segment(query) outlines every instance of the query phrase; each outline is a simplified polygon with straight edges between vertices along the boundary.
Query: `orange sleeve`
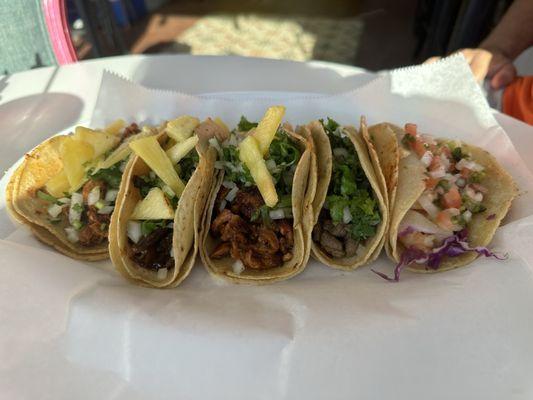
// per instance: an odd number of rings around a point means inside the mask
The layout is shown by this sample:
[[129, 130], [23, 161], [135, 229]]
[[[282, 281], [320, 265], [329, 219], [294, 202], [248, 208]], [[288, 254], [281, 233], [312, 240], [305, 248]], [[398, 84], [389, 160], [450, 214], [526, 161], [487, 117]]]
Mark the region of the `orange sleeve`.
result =
[[516, 79], [509, 85], [505, 89], [503, 95], [503, 112], [506, 114], [523, 121], [533, 126], [533, 76], [528, 76], [526, 77], [520, 77]]

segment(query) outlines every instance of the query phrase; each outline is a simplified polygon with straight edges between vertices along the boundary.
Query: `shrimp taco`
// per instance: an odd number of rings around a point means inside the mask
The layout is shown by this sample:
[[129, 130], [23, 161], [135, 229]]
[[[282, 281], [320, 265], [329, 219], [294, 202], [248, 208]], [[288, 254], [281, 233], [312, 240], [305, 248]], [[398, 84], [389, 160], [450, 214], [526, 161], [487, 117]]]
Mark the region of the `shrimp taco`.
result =
[[[363, 139], [362, 134], [351, 127], [340, 125], [329, 117], [326, 121], [315, 122], [309, 125], [316, 145], [318, 158], [318, 178], [316, 196], [313, 204], [315, 224], [312, 235], [312, 251], [314, 256], [324, 264], [339, 269], [352, 270], [373, 260], [378, 256], [383, 245], [389, 216], [387, 204], [386, 185], [373, 149], [368, 148]], [[365, 120], [361, 119], [361, 131], [366, 131]]]
[[[458, 141], [434, 138], [429, 135], [418, 133], [416, 124], [405, 124], [405, 130], [389, 124], [381, 124], [378, 129], [370, 129], [374, 139], [379, 136], [384, 143], [396, 139], [399, 149], [399, 155], [397, 189], [391, 188], [395, 181], [389, 181], [389, 192], [394, 191], [395, 196], [390, 227], [387, 239], [391, 258], [397, 262], [392, 278], [380, 273], [385, 278], [397, 281], [403, 268], [416, 272], [432, 272], [445, 271], [468, 264], [480, 255], [501, 258], [486, 248], [509, 209], [513, 199], [517, 194], [517, 188], [512, 178], [492, 155], [480, 148]], [[390, 169], [395, 160], [382, 154], [381, 162]]]
[[72, 134], [54, 137], [42, 143], [25, 156], [24, 160], [12, 176], [6, 191], [8, 208], [17, 220], [28, 225], [37, 238], [72, 258], [87, 260], [96, 260], [108, 258], [108, 243], [107, 236], [110, 220], [122, 175], [130, 153], [129, 143], [140, 137], [153, 135], [158, 131], [154, 128], [145, 127], [141, 130], [135, 123], [125, 127], [124, 121], [118, 120], [103, 130], [94, 130], [79, 126]]
[[268, 109], [259, 123], [251, 123], [243, 117], [237, 127], [227, 137], [211, 139], [210, 144], [218, 151], [218, 159], [215, 164], [217, 175], [209, 197], [202, 225], [200, 252], [204, 264], [211, 274], [233, 282], [263, 284], [290, 278], [303, 270], [310, 254], [309, 243], [313, 217], [312, 206], [316, 184], [316, 159], [311, 135], [304, 126], [296, 134], [289, 125], [280, 125], [285, 111], [284, 107], [276, 106]]
[[130, 144], [134, 154], [124, 173], [116, 203], [116, 209], [112, 217], [109, 236], [111, 258], [116, 268], [122, 275], [138, 284], [160, 288], [176, 286], [186, 278], [195, 262], [198, 246], [198, 233], [201, 216], [213, 178], [211, 174], [217, 151], [201, 144], [205, 142], [198, 138], [203, 135], [211, 135], [213, 131], [224, 130], [224, 126], [209, 119], [201, 123], [197, 118], [182, 116], [166, 124], [159, 136], [153, 136], [140, 139]]

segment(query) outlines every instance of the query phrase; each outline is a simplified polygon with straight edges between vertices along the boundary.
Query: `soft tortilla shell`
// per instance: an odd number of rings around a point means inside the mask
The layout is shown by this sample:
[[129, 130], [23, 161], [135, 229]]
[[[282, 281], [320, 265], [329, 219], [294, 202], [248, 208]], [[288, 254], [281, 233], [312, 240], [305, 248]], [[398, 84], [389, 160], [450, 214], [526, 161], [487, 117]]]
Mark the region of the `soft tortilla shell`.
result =
[[261, 284], [271, 283], [287, 279], [301, 272], [306, 266], [309, 253], [306, 247], [311, 230], [313, 216], [312, 201], [315, 195], [315, 190], [308, 191], [309, 172], [314, 152], [313, 142], [291, 132], [291, 136], [299, 143], [302, 150], [302, 154], [297, 166], [293, 180], [292, 199], [294, 246], [292, 259], [286, 262], [281, 267], [261, 270], [246, 269], [240, 274], [235, 274], [232, 267], [235, 262], [230, 256], [219, 260], [209, 257], [219, 240], [211, 236], [209, 232], [217, 193], [223, 181], [224, 173], [220, 171], [210, 193], [208, 202], [204, 214], [200, 236], [200, 256], [205, 266], [210, 274], [234, 283]]
[[64, 229], [67, 225], [65, 221], [55, 225], [49, 223], [46, 207], [43, 208], [42, 203], [36, 196], [36, 192], [45, 185], [47, 181], [61, 171], [63, 167], [59, 153], [59, 145], [66, 136], [58, 136], [47, 140], [26, 155], [23, 162], [12, 176], [6, 192], [6, 197], [11, 199], [8, 206], [13, 216], [20, 221], [29, 225], [36, 236], [43, 242], [52, 246], [67, 256], [88, 261], [108, 258], [107, 242], [90, 248], [77, 243], [73, 243], [68, 240]]
[[[486, 211], [474, 215], [468, 226], [468, 241], [471, 246], [487, 246], [491, 241], [498, 227], [510, 208], [513, 199], [517, 194], [517, 188], [512, 178], [503, 168], [491, 154], [478, 147], [462, 143], [461, 146], [470, 154], [471, 159], [485, 168], [485, 177], [480, 183], [488, 189], [488, 193], [484, 198], [483, 204], [487, 207]], [[425, 188], [425, 169], [416, 156], [411, 152], [407, 157], [400, 159], [398, 188], [389, 235], [389, 239], [392, 251], [392, 258], [398, 263], [404, 248], [397, 240], [399, 226], [407, 211], [411, 208]], [[447, 271], [468, 264], [479, 256], [474, 252], [468, 252], [459, 256], [446, 258], [436, 271], [423, 265], [416, 265], [408, 267], [409, 271], [429, 273]]]
[[138, 156], [132, 157], [124, 172], [117, 198], [116, 208], [111, 220], [109, 235], [109, 247], [111, 258], [116, 269], [124, 276], [135, 283], [158, 288], [175, 287], [187, 277], [194, 264], [198, 248], [198, 233], [200, 225], [200, 221], [210, 185], [211, 177], [207, 172], [212, 171], [215, 158], [214, 150], [200, 153], [200, 161], [195, 171], [189, 180], [179, 200], [174, 219], [173, 237], [174, 267], [169, 271], [164, 279], [158, 279], [157, 272], [140, 267], [128, 257], [128, 248], [127, 223], [137, 203], [141, 198], [139, 191], [133, 184], [133, 177], [147, 174], [150, 170], [146, 163]]
[[[371, 161], [368, 148], [363, 139], [361, 134], [351, 127], [346, 127], [345, 130], [352, 143], [357, 154], [364, 172], [367, 177], [372, 188], [377, 201], [382, 219], [374, 236], [365, 242], [364, 246], [360, 245], [357, 254], [351, 257], [339, 258], [333, 258], [323, 251], [318, 244], [313, 241], [312, 246], [312, 252], [313, 256], [323, 263], [331, 267], [344, 270], [353, 270], [375, 259], [379, 254], [380, 250], [383, 245], [385, 232], [388, 222], [389, 214], [387, 209], [379, 180]], [[316, 141], [324, 145], [324, 136], [330, 150], [329, 139], [323, 129], [314, 131], [316, 136], [323, 136], [321, 140]], [[326, 193], [331, 177], [331, 168], [330, 170], [326, 185]], [[316, 212], [318, 215], [323, 204], [323, 200], [319, 208]]]

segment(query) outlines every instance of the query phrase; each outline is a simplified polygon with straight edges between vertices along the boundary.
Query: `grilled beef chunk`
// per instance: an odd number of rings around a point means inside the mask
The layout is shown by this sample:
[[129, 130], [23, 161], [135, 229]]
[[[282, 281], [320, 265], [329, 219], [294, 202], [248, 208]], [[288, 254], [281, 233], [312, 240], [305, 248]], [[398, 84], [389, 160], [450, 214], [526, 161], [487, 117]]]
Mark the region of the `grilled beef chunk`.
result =
[[123, 141], [129, 137], [141, 132], [141, 130], [136, 123], [132, 123], [124, 129], [121, 140]]
[[241, 260], [246, 268], [257, 269], [263, 269], [279, 267], [286, 261], [291, 260], [294, 243], [293, 230], [291, 221], [284, 219], [271, 222], [268, 226], [260, 219], [251, 222], [253, 213], [265, 204], [257, 189], [240, 189], [233, 202], [219, 212], [221, 201], [227, 193], [227, 188], [221, 187], [216, 199], [214, 208], [215, 216], [211, 225], [211, 233], [222, 241], [211, 253], [212, 258], [221, 258], [229, 256]]
[[163, 268], [169, 269], [174, 266], [174, 260], [171, 256], [173, 229], [162, 227], [156, 229], [148, 235], [140, 239], [138, 243], [134, 243], [130, 242], [130, 246], [128, 248], [128, 256], [141, 267], [147, 269], [156, 271]]
[[312, 237], [314, 242], [318, 245], [328, 254], [333, 258], [348, 257], [354, 256], [357, 252], [359, 242], [355, 240], [350, 236], [345, 224], [341, 223], [334, 225], [331, 219], [325, 218], [323, 214], [313, 229]]
[[[87, 210], [83, 213], [82, 218], [84, 225], [79, 232], [79, 243], [83, 246], [93, 246], [104, 242], [107, 240], [108, 228], [110, 220], [110, 214], [98, 214], [98, 209], [93, 205], [87, 207]], [[104, 198], [106, 191], [106, 186], [105, 182], [97, 180], [90, 180], [85, 183], [82, 189], [82, 194], [84, 203], [87, 204], [89, 194], [96, 186], [100, 187], [100, 198]]]

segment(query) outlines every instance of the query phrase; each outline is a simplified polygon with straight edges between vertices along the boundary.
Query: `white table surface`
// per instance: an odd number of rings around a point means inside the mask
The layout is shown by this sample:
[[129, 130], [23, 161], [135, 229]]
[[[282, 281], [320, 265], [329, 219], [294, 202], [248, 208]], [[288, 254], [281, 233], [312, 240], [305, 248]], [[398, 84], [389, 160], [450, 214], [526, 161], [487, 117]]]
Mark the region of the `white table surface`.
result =
[[[86, 61], [66, 66], [42, 68], [0, 77], [0, 132], [2, 145], [10, 147], [10, 155], [0, 160], [0, 169], [5, 170], [27, 151], [29, 142], [33, 147], [46, 138], [71, 126], [86, 121], [90, 118], [96, 98], [102, 70], [107, 69], [149, 87], [176, 90], [194, 94], [212, 92], [235, 91], [277, 91], [327, 93], [336, 93], [355, 88], [373, 79], [374, 74], [356, 67], [324, 62], [311, 62], [307, 63], [253, 58], [176, 55], [160, 55], [154, 56], [130, 55]], [[520, 152], [521, 144], [533, 137], [533, 127], [497, 113], [497, 119], [507, 132]], [[521, 153], [528, 167], [533, 170], [533, 157]]]

